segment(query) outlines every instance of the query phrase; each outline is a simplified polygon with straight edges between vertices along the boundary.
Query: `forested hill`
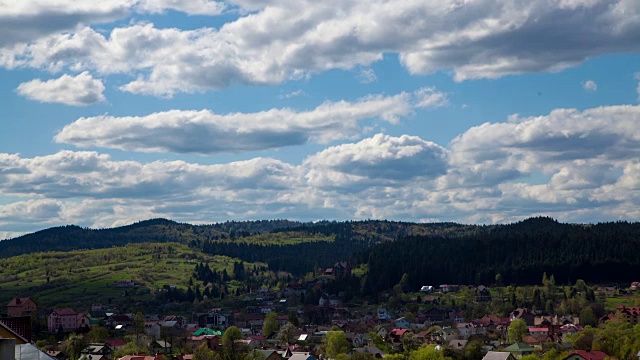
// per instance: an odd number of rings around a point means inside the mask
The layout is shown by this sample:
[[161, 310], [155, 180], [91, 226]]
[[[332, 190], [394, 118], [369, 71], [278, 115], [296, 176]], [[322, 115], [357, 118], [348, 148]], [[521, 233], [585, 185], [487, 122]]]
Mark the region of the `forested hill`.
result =
[[624, 282], [639, 281], [640, 267], [640, 223], [615, 222], [592, 225], [562, 224], [548, 218], [533, 218], [515, 224], [486, 227], [481, 231], [461, 237], [439, 236], [411, 236], [395, 242], [379, 244], [370, 251], [368, 262], [369, 278], [376, 281], [368, 281], [368, 287], [372, 294], [399, 284], [402, 274], [406, 273], [411, 286], [436, 285], [445, 283], [464, 284], [494, 284], [499, 273], [504, 284], [538, 284], [544, 272], [554, 275], [557, 283], [573, 283], [577, 279], [593, 282]]
[[[305, 223], [286, 220], [236, 221], [204, 225], [195, 225], [180, 223], [165, 219], [152, 219], [125, 226], [108, 229], [89, 229], [71, 225], [47, 229], [13, 239], [0, 241], [0, 258], [8, 257], [35, 252], [106, 248], [131, 243], [154, 242], [178, 242], [209, 252], [227, 253], [232, 256], [238, 256], [256, 250], [254, 246], [265, 245], [290, 246], [279, 250], [295, 253], [298, 249], [294, 246], [309, 242], [332, 241], [340, 234], [341, 239], [354, 240], [359, 244], [353, 249], [361, 249], [376, 243], [413, 235], [445, 235], [456, 236], [476, 232], [479, 227], [472, 225], [462, 225], [451, 223], [421, 224], [386, 221], [368, 221], [346, 222], [324, 221], [313, 223]], [[274, 249], [270, 252], [260, 248], [258, 256], [262, 261], [269, 262]], [[347, 254], [336, 254], [346, 258], [351, 254], [351, 249]], [[322, 245], [309, 245], [310, 250]], [[251, 245], [239, 247], [234, 245]]]
[[200, 241], [227, 239], [235, 239], [268, 232], [282, 228], [294, 229], [303, 223], [285, 220], [274, 220], [229, 222], [207, 225], [195, 225], [180, 223], [165, 219], [151, 219], [120, 227], [108, 229], [90, 229], [72, 225], [51, 228], [8, 240], [0, 241], [0, 258], [4, 258], [33, 252], [54, 251], [67, 251], [83, 249], [98, 249], [124, 245], [130, 243], [155, 242], [177, 242], [187, 244], [194, 241]]

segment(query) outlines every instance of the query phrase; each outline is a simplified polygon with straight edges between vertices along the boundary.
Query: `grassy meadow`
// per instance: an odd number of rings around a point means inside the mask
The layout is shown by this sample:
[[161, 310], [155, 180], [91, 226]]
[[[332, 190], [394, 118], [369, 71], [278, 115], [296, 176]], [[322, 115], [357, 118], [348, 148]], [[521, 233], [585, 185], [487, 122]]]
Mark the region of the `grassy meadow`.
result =
[[[105, 249], [64, 252], [33, 253], [0, 260], [0, 303], [7, 303], [12, 297], [23, 296], [34, 297], [40, 306], [70, 306], [85, 307], [94, 302], [105, 304], [111, 299], [123, 296], [125, 289], [137, 302], [153, 298], [153, 292], [164, 285], [174, 285], [185, 290], [197, 262], [208, 262], [212, 270], [221, 271], [225, 269], [231, 274], [235, 260], [229, 257], [204, 254], [179, 243], [143, 243]], [[139, 287], [125, 288], [114, 286], [114, 282], [130, 279], [143, 285]]]

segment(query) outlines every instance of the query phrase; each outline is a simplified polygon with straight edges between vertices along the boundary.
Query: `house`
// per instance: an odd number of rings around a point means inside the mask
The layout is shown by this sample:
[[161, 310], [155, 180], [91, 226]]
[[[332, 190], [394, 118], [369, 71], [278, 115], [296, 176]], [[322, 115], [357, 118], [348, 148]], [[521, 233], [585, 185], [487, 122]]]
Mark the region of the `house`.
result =
[[[350, 333], [354, 335], [353, 336], [351, 340], [352, 344], [355, 346], [359, 347], [368, 344], [369, 340], [369, 335], [366, 333]], [[345, 335], [348, 334], [347, 332]]]
[[159, 338], [161, 333], [161, 325], [157, 322], [145, 322], [145, 333], [150, 336], [154, 338]]
[[530, 334], [535, 337], [537, 337], [543, 335], [549, 335], [549, 328], [547, 327], [529, 327], [528, 329]]
[[469, 339], [473, 335], [484, 335], [486, 332], [484, 328], [476, 325], [472, 323], [455, 323], [455, 327], [458, 332], [460, 339]]
[[591, 351], [579, 350], [575, 350], [562, 360], [603, 360], [607, 358], [611, 358], [611, 356], [601, 351]]
[[511, 321], [515, 320], [520, 319], [524, 320], [527, 326], [532, 326], [534, 325], [535, 315], [527, 308], [517, 308], [516, 310], [512, 311], [509, 315]]
[[[23, 317], [0, 318], [0, 325], [16, 333], [27, 340], [28, 342], [32, 342], [32, 325], [30, 316], [21, 316]], [[1, 333], [0, 337], [2, 337]]]
[[445, 293], [453, 292], [457, 292], [459, 289], [459, 285], [454, 285], [444, 284], [439, 286], [440, 292]]
[[174, 351], [172, 351], [172, 346], [170, 343], [160, 340], [156, 340], [151, 342], [149, 346], [150, 350], [154, 353], [165, 354], [170, 354]]
[[640, 290], [640, 282], [632, 282], [630, 288], [631, 292], [632, 291]]
[[116, 326], [121, 325], [122, 327], [126, 327], [132, 325], [133, 321], [132, 320], [128, 315], [124, 314], [111, 314], [113, 315], [107, 317], [106, 322], [109, 325], [113, 327], [118, 327]]
[[515, 359], [518, 359], [524, 356], [528, 355], [533, 354], [534, 350], [535, 350], [533, 347], [526, 343], [522, 342], [517, 342], [505, 348], [504, 351], [507, 352], [511, 353]]
[[[9, 357], [9, 359], [27, 359], [50, 360], [56, 360], [56, 359], [38, 349], [36, 346], [30, 343], [24, 344], [18, 344], [16, 343], [14, 351], [14, 357]], [[0, 353], [0, 358], [5, 359], [2, 357], [2, 353]]]
[[486, 355], [484, 356], [482, 360], [515, 360], [514, 356], [511, 353], [507, 352], [488, 351]]
[[111, 359], [114, 350], [109, 344], [105, 343], [103, 344], [89, 344], [82, 352], [83, 355], [89, 355], [85, 357], [95, 360]]
[[407, 329], [410, 327], [410, 323], [409, 320], [404, 317], [402, 317], [400, 318], [395, 320], [395, 327], [401, 329]]
[[21, 335], [18, 331], [8, 326], [4, 321], [0, 321], [0, 338], [13, 339], [15, 340], [15, 344], [17, 345], [30, 343], [30, 340]]
[[187, 344], [188, 343], [195, 349], [204, 344], [211, 350], [217, 351], [220, 346], [220, 337], [213, 335], [202, 335], [198, 336], [192, 336], [187, 339]]
[[206, 327], [213, 328], [226, 329], [228, 326], [229, 314], [222, 313], [221, 309], [212, 309], [208, 314], [200, 315], [198, 318], [198, 325], [203, 328]]
[[432, 336], [432, 332], [428, 330], [422, 330], [415, 335], [416, 338], [420, 343], [425, 344], [431, 343]]
[[440, 336], [441, 342], [446, 343], [450, 342], [451, 340], [455, 340], [459, 338], [459, 334], [457, 330], [450, 327], [445, 327], [440, 330], [438, 335]]
[[420, 290], [420, 292], [427, 293], [432, 293], [434, 291], [434, 287], [432, 286], [422, 286]]
[[14, 298], [8, 303], [7, 308], [7, 317], [14, 317], [29, 316], [37, 310], [37, 305], [33, 299], [29, 298]]
[[120, 339], [111, 339], [106, 341], [106, 343], [114, 349], [114, 351], [118, 350], [122, 348], [126, 345], [126, 342], [124, 340]]
[[491, 300], [491, 294], [489, 290], [483, 285], [479, 285], [475, 290], [475, 301], [478, 302], [490, 302]]
[[435, 307], [430, 309], [423, 313], [424, 317], [425, 317], [427, 322], [432, 323], [441, 323], [449, 319], [450, 311], [451, 310]]
[[282, 355], [280, 354], [275, 350], [255, 350], [261, 355], [260, 357], [261, 359], [266, 360], [282, 360], [284, 359]]
[[54, 309], [49, 315], [48, 318], [48, 330], [51, 332], [57, 332], [60, 328], [64, 332], [72, 332], [78, 329], [77, 323], [78, 319], [78, 314], [73, 309], [69, 308], [62, 308], [58, 309]]
[[348, 355], [352, 356], [357, 353], [362, 353], [369, 354], [373, 355], [374, 358], [382, 359], [385, 355], [381, 350], [374, 346], [369, 346], [367, 347], [362, 347], [354, 348], [349, 351]]
[[409, 330], [405, 329], [399, 329], [395, 328], [389, 332], [389, 337], [392, 343], [400, 343], [402, 338], [404, 335]]
[[451, 320], [455, 323], [463, 323], [464, 321], [464, 317], [463, 313], [455, 311], [453, 311], [449, 313], [449, 319]]
[[616, 312], [615, 317], [620, 319], [633, 325], [640, 323], [640, 307], [637, 306], [629, 307], [622, 305], [616, 306]]
[[375, 331], [382, 339], [386, 339], [389, 333], [392, 329], [387, 326], [379, 326]]
[[468, 342], [468, 340], [451, 340], [449, 343], [449, 347], [452, 349], [460, 351], [464, 349]]
[[293, 352], [291, 356], [287, 359], [290, 360], [316, 360], [316, 358], [309, 353], [307, 352]]
[[78, 313], [76, 317], [76, 328], [78, 329], [82, 329], [86, 331], [90, 330], [91, 324], [91, 319], [88, 314], [84, 313]]
[[351, 276], [351, 269], [347, 261], [339, 261], [334, 264], [333, 269], [333, 275], [337, 278], [343, 277], [347, 277]]
[[390, 319], [390, 316], [385, 308], [378, 308], [377, 311], [377, 318], [380, 320], [386, 320]]

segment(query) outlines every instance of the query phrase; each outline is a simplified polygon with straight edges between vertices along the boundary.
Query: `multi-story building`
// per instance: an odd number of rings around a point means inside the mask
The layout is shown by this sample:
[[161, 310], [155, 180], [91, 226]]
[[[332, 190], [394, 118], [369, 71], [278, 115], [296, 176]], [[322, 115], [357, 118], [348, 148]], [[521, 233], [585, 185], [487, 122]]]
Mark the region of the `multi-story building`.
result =
[[7, 306], [7, 316], [12, 317], [29, 316], [37, 310], [37, 305], [33, 299], [29, 298], [15, 298], [11, 300]]
[[55, 309], [49, 314], [48, 319], [48, 330], [52, 332], [57, 332], [61, 327], [64, 332], [70, 332], [78, 330], [78, 313], [70, 308], [62, 308], [60, 309]]

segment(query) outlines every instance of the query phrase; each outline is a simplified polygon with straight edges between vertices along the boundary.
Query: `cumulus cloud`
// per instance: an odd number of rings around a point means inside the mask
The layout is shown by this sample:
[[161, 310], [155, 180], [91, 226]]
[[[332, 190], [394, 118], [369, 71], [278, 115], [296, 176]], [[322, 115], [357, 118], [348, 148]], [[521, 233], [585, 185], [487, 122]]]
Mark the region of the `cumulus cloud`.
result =
[[450, 147], [452, 157], [451, 162], [456, 165], [458, 173], [451, 177], [451, 182], [472, 184], [495, 183], [517, 178], [538, 171], [546, 172], [557, 171], [559, 164], [597, 159], [600, 161], [612, 163], [634, 159], [640, 156], [640, 133], [637, 126], [637, 120], [640, 115], [640, 106], [611, 106], [580, 111], [573, 109], [558, 109], [545, 116], [525, 118], [512, 118], [510, 122], [502, 123], [486, 123], [472, 128], [452, 140]]
[[597, 84], [592, 80], [588, 80], [583, 83], [583, 88], [587, 91], [593, 92], [597, 91]]
[[329, 147], [308, 157], [299, 165], [268, 158], [258, 158], [224, 164], [204, 165], [180, 161], [161, 161], [145, 162], [112, 160], [109, 155], [92, 152], [61, 151], [55, 154], [30, 158], [15, 154], [0, 154], [0, 194], [25, 199], [0, 206], [0, 225], [4, 231], [13, 232], [65, 223], [78, 223], [85, 226], [113, 226], [140, 219], [162, 216], [182, 221], [202, 222], [279, 217], [306, 220], [321, 218], [353, 219], [382, 218], [419, 221], [506, 222], [536, 215], [547, 215], [571, 222], [636, 218], [640, 213], [640, 131], [636, 123], [640, 117], [640, 106], [610, 106], [585, 110], [557, 109], [546, 115], [523, 118], [512, 116], [506, 122], [488, 123], [466, 130], [445, 147], [411, 135], [395, 136], [380, 134], [355, 142]]
[[[52, 155], [32, 158], [25, 158], [9, 154], [0, 154], [0, 179], [2, 183], [0, 190], [3, 194], [26, 195], [40, 195], [52, 198], [71, 198], [78, 197], [101, 198], [136, 198], [174, 196], [194, 192], [201, 188], [224, 191], [249, 189], [253, 191], [286, 188], [297, 182], [298, 175], [295, 167], [277, 160], [265, 158], [259, 158], [219, 165], [201, 165], [188, 163], [181, 161], [159, 161], [148, 163], [143, 163], [132, 161], [112, 161], [108, 155], [94, 152], [82, 152], [62, 151]], [[4, 172], [5, 167], [13, 171]]]
[[5, 0], [0, 3], [0, 47], [21, 42], [27, 42], [37, 39], [42, 36], [60, 31], [71, 30], [79, 24], [93, 24], [109, 22], [124, 17], [127, 13], [132, 1], [128, 0], [108, 0], [97, 2], [92, 2], [68, 0], [61, 0], [57, 1], [45, 0], [24, 1], [18, 0]]
[[[408, 0], [389, 1], [331, 0], [321, 2], [302, 0], [297, 2], [277, 1], [236, 1], [232, 2], [246, 11], [245, 15], [220, 27], [193, 30], [159, 29], [150, 24], [115, 28], [107, 36], [87, 27], [71, 32], [0, 50], [0, 65], [6, 67], [28, 66], [56, 71], [68, 67], [98, 71], [105, 74], [131, 74], [136, 78], [121, 87], [122, 91], [159, 96], [171, 96], [178, 92], [196, 92], [222, 88], [234, 83], [273, 84], [300, 78], [331, 69], [351, 69], [368, 66], [383, 59], [383, 54], [395, 54], [411, 74], [423, 74], [451, 70], [455, 80], [495, 78], [511, 74], [558, 71], [602, 54], [639, 51], [640, 47], [640, 15], [640, 5], [634, 0], [567, 1], [541, 0], [514, 7], [511, 1], [486, 0], [462, 2], [456, 0], [420, 2]], [[183, 4], [187, 2], [163, 1], [164, 6]]]
[[210, 0], [140, 0], [137, 5], [137, 9], [142, 12], [146, 12], [156, 14], [165, 12], [167, 10], [172, 10], [182, 12], [191, 15], [220, 15], [225, 9], [224, 3]]
[[0, 47], [25, 42], [29, 42], [50, 34], [62, 31], [71, 31], [79, 25], [98, 24], [108, 23], [129, 16], [133, 11], [147, 13], [161, 13], [168, 9], [186, 13], [190, 15], [219, 15], [225, 8], [223, 3], [209, 0], [103, 0], [96, 2], [69, 0], [32, 0], [28, 1], [14, 0], [5, 0], [0, 2]]
[[[362, 133], [359, 124], [362, 120], [377, 118], [393, 123], [412, 112], [414, 108], [426, 106], [424, 91], [420, 89], [413, 93], [401, 93], [393, 96], [371, 95], [352, 102], [326, 102], [309, 111], [295, 111], [287, 108], [275, 109], [254, 113], [235, 113], [220, 115], [207, 110], [197, 111], [172, 110], [140, 117], [121, 117], [103, 116], [79, 119], [63, 128], [55, 137], [56, 142], [73, 144], [80, 147], [102, 147], [133, 151], [194, 153], [209, 154], [226, 152], [236, 153], [303, 144], [310, 142], [322, 143], [352, 138]], [[430, 87], [427, 97], [444, 98], [441, 94]], [[437, 106], [440, 101], [432, 101], [431, 106]]]
[[429, 87], [427, 88], [422, 88], [415, 93], [417, 99], [416, 103], [416, 107], [421, 108], [440, 107], [448, 105], [448, 98], [446, 94], [438, 91], [433, 87]]
[[18, 94], [37, 101], [49, 103], [60, 103], [75, 106], [85, 106], [104, 101], [105, 99], [103, 92], [105, 88], [101, 80], [95, 79], [86, 71], [74, 77], [66, 74], [58, 78], [45, 81], [38, 79], [33, 80], [19, 85], [17, 89]]
[[382, 134], [378, 134], [354, 144], [345, 144], [328, 148], [306, 159], [304, 165], [311, 169], [307, 176], [311, 184], [318, 187], [355, 186], [362, 186], [361, 181], [370, 184], [379, 181], [388, 183], [409, 181], [417, 177], [432, 179], [444, 174], [447, 167], [447, 150], [434, 143], [422, 140], [418, 137], [405, 135], [397, 137]]

